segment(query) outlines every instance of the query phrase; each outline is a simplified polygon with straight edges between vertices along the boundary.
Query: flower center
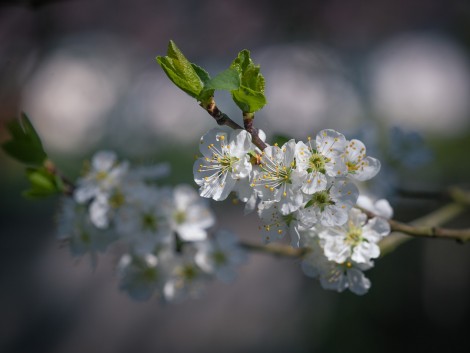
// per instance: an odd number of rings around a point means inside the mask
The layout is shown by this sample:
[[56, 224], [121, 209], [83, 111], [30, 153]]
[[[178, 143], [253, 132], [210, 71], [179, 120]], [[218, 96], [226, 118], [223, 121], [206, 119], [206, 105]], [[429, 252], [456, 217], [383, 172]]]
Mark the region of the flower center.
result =
[[325, 207], [333, 205], [335, 205], [335, 203], [331, 198], [329, 193], [328, 190], [322, 190], [324, 191], [320, 191], [313, 194], [311, 199], [309, 200], [305, 206], [305, 208], [312, 206], [316, 206], [316, 207], [320, 208], [321, 212], [323, 212], [325, 208]]
[[153, 267], [149, 267], [145, 268], [142, 274], [142, 276], [145, 282], [152, 282], [156, 280], [158, 276], [157, 268]]
[[102, 181], [107, 178], [108, 174], [107, 171], [99, 171], [96, 175], [96, 180], [101, 181]]
[[109, 200], [110, 206], [113, 208], [118, 208], [124, 204], [125, 202], [125, 197], [123, 193], [118, 190], [117, 190], [110, 196]]
[[307, 171], [310, 173], [316, 171], [321, 172], [319, 173], [325, 174], [326, 172], [325, 165], [328, 160], [327, 159], [327, 158], [320, 154], [316, 152], [313, 152], [309, 159], [309, 167]]
[[223, 171], [233, 171], [233, 165], [240, 160], [239, 159], [239, 158], [232, 156], [231, 156], [228, 154], [224, 154], [223, 156], [219, 156], [217, 159], [217, 161], [220, 165], [221, 166]]
[[182, 277], [186, 280], [190, 281], [194, 279], [197, 275], [197, 271], [195, 267], [191, 265], [186, 265], [181, 268], [180, 273], [181, 277]]
[[352, 246], [355, 246], [359, 244], [362, 240], [362, 228], [359, 227], [359, 228], [352, 226], [350, 226], [349, 231], [346, 236], [346, 243], [347, 243]]
[[185, 212], [181, 210], [176, 212], [175, 211], [174, 218], [175, 222], [180, 225], [181, 224], [185, 222], [187, 217]]
[[155, 232], [156, 231], [158, 226], [156, 217], [153, 214], [149, 213], [145, 213], [142, 215], [141, 222], [142, 228], [143, 230], [147, 230], [153, 232]]
[[357, 171], [360, 167], [360, 165], [361, 164], [350, 161], [347, 161], [346, 164], [347, 167], [349, 172], [353, 173]]
[[212, 255], [214, 261], [216, 265], [220, 266], [225, 264], [227, 262], [227, 258], [225, 254], [221, 251], [215, 251]]

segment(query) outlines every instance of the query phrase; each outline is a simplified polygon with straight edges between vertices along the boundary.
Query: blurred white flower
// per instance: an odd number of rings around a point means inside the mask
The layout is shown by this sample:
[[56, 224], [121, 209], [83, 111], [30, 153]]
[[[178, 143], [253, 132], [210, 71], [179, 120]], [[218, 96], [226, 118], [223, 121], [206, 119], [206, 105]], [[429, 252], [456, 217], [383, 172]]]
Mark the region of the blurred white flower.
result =
[[221, 230], [216, 233], [213, 239], [208, 239], [204, 241], [196, 243], [197, 252], [195, 256], [195, 261], [204, 271], [215, 275], [217, 279], [227, 282], [232, 281], [236, 275], [236, 268], [246, 261], [247, 255], [246, 251], [240, 247], [237, 237], [232, 232]]

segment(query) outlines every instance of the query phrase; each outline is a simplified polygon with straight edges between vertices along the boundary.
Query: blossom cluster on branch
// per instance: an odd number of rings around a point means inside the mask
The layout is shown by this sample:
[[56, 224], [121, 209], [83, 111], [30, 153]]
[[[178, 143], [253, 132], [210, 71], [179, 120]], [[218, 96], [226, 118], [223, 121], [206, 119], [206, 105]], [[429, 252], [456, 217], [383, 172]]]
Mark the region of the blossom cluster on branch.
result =
[[[248, 252], [255, 251], [302, 258], [301, 267], [307, 276], [317, 278], [323, 288], [341, 292], [347, 289], [358, 295], [366, 294], [372, 284], [363, 272], [371, 268], [381, 252], [381, 244], [388, 241], [390, 251], [406, 235], [456, 240], [460, 242], [470, 241], [470, 229], [457, 230], [437, 227], [460, 213], [470, 204], [470, 195], [464, 190], [451, 190], [448, 195], [456, 202], [448, 209], [432, 215], [435, 219], [424, 224], [408, 224], [391, 219], [393, 211], [387, 199], [374, 200], [366, 196], [363, 183], [375, 177], [381, 168], [379, 160], [367, 155], [365, 143], [357, 139], [349, 140], [336, 130], [324, 129], [305, 141], [284, 138], [282, 143], [269, 143], [264, 132], [254, 126], [255, 113], [267, 103], [264, 93], [264, 78], [246, 50], [240, 52], [228, 69], [211, 78], [203, 68], [189, 62], [171, 40], [166, 55], [156, 59], [173, 83], [196, 100], [215, 120], [219, 127], [210, 130], [200, 138], [199, 149], [202, 156], [197, 158], [193, 166], [194, 179], [199, 188], [199, 193], [189, 185], [163, 186], [160, 179], [170, 173], [167, 163], [135, 168], [126, 161], [120, 161], [114, 152], [102, 151], [95, 154], [83, 175], [75, 183], [64, 177], [49, 158], [35, 129], [25, 114], [8, 124], [12, 139], [2, 144], [3, 151], [27, 166], [26, 174], [31, 186], [23, 195], [29, 198], [42, 198], [54, 195], [63, 195], [58, 220], [58, 238], [67, 241], [73, 256], [90, 255], [92, 265], [96, 266], [98, 253], [106, 250], [110, 244], [119, 244], [125, 250], [116, 265], [121, 288], [135, 299], [144, 300], [155, 296], [167, 302], [198, 295], [208, 280], [215, 278], [226, 282], [234, 279], [237, 267], [246, 261]], [[263, 245], [240, 241], [232, 232], [215, 228], [215, 217], [208, 200], [222, 201], [232, 196], [245, 203], [245, 214], [256, 210], [260, 224], [252, 238], [263, 240]], [[242, 110], [243, 127], [232, 120], [217, 107], [213, 96], [216, 90], [229, 90], [235, 104]], [[391, 231], [402, 233], [388, 236]]]
[[[307, 142], [290, 140], [281, 145], [268, 145], [262, 151], [252, 144], [250, 134], [245, 130], [238, 129], [230, 131], [214, 128], [200, 138], [200, 151], [202, 156], [195, 161], [193, 169], [195, 181], [200, 187], [200, 196], [220, 201], [224, 200], [232, 192], [246, 204], [245, 211], [250, 212], [256, 208], [262, 224], [260, 231], [265, 242], [280, 240], [289, 233], [291, 246], [298, 247], [301, 242], [312, 248], [320, 247], [326, 262], [331, 262], [345, 273], [349, 273], [352, 267], [364, 270], [372, 267], [371, 259], [377, 258], [380, 253], [377, 243], [391, 231], [387, 221], [379, 216], [368, 220], [366, 214], [355, 208], [360, 192], [354, 182], [369, 180], [379, 172], [380, 162], [376, 159], [366, 155], [366, 148], [362, 142], [355, 139], [348, 141], [343, 134], [333, 130], [321, 130], [314, 140], [308, 138]], [[362, 274], [354, 286], [337, 274], [336, 286], [324, 286], [342, 291], [347, 288], [362, 295], [370, 285]], [[330, 270], [321, 271], [325, 264], [316, 261], [319, 257], [309, 255], [305, 261], [318, 268], [320, 279], [328, 275]], [[362, 290], [357, 289], [358, 281], [362, 286]]]
[[214, 277], [224, 281], [231, 281], [235, 275], [235, 267], [244, 262], [246, 258], [246, 251], [240, 247], [234, 234], [225, 230], [219, 230], [213, 233], [208, 232], [215, 225], [215, 217], [206, 200], [202, 199], [191, 186], [183, 184], [172, 187], [159, 185], [156, 181], [169, 172], [168, 166], [164, 164], [145, 167], [131, 168], [128, 162], [123, 161], [119, 162], [115, 153], [108, 151], [100, 151], [93, 156], [90, 170], [77, 181], [73, 196], [63, 200], [59, 217], [58, 237], [68, 241], [72, 254], [79, 256], [90, 254], [92, 262], [96, 266], [97, 253], [105, 250], [111, 243], [119, 242], [126, 250], [117, 265], [121, 288], [137, 299], [146, 299], [158, 294], [162, 300], [171, 301], [198, 294], [204, 286], [204, 282]]

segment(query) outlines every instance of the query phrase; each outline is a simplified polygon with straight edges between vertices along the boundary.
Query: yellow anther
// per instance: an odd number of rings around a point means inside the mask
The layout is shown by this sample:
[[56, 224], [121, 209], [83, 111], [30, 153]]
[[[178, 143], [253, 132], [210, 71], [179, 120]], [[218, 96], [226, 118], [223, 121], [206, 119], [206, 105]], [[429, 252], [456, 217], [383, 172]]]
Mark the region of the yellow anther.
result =
[[280, 229], [278, 230], [278, 234], [282, 234], [283, 231]]

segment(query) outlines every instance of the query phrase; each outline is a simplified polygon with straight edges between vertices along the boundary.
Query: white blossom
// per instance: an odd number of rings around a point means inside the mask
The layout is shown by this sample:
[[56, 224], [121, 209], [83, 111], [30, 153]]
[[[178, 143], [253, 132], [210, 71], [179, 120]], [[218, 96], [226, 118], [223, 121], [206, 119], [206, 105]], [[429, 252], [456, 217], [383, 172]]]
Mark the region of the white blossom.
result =
[[347, 289], [358, 295], [362, 295], [368, 292], [371, 285], [370, 280], [364, 276], [363, 271], [372, 268], [374, 263], [370, 262], [359, 264], [349, 259], [340, 264], [333, 261], [329, 261], [324, 254], [320, 246], [317, 238], [311, 238], [309, 242], [309, 246], [311, 250], [304, 258], [302, 262], [302, 269], [307, 276], [319, 279], [321, 286], [325, 289], [334, 290], [341, 292]]
[[98, 229], [90, 221], [86, 207], [75, 202], [73, 198], [62, 199], [61, 208], [58, 217], [58, 239], [64, 240], [68, 241], [71, 253], [75, 256], [82, 256], [86, 254], [90, 254], [92, 265], [94, 268], [96, 265], [98, 252], [104, 252], [110, 244], [116, 241], [116, 237], [111, 231]]
[[155, 187], [143, 184], [128, 184], [123, 190], [127, 196], [126, 201], [116, 212], [114, 222], [116, 232], [128, 243], [137, 254], [152, 253], [157, 246], [168, 244], [173, 241], [172, 236], [172, 232], [169, 221], [162, 206], [159, 202], [162, 193]]
[[166, 281], [166, 271], [160, 262], [159, 258], [153, 254], [148, 253], [141, 256], [126, 253], [122, 256], [117, 266], [118, 274], [120, 278], [120, 289], [127, 292], [133, 299], [140, 300], [148, 300], [155, 292], [160, 293]]
[[193, 188], [188, 185], [177, 185], [173, 190], [168, 189], [164, 190], [162, 199], [159, 201], [168, 220], [171, 229], [184, 241], [200, 241], [207, 238], [207, 229], [215, 224], [215, 218], [213, 213], [210, 209], [206, 200], [202, 199]]
[[252, 186], [258, 191], [262, 201], [276, 201], [279, 205], [279, 209], [282, 214], [288, 214], [294, 212], [302, 205], [303, 197], [300, 191], [301, 186], [307, 175], [306, 171], [297, 170], [295, 167], [295, 147], [296, 145], [294, 140], [290, 140], [284, 144], [281, 148], [275, 145], [269, 146], [262, 152], [260, 162], [259, 169], [254, 172], [254, 176], [252, 182]]
[[347, 222], [349, 210], [354, 206], [357, 200], [359, 192], [356, 186], [344, 178], [328, 178], [327, 189], [316, 192], [310, 195], [306, 195], [306, 202], [299, 212], [300, 221], [307, 227], [311, 226], [318, 222], [325, 226], [330, 226], [341, 225]]
[[298, 221], [298, 213], [296, 212], [285, 215], [283, 215], [280, 211], [277, 203], [271, 202], [261, 202], [258, 208], [258, 214], [263, 225], [259, 229], [261, 230], [263, 238], [266, 243], [282, 239], [287, 234], [289, 234], [291, 239], [291, 245], [298, 248], [300, 239], [299, 232], [300, 225]]
[[376, 215], [389, 219], [393, 217], [393, 209], [390, 204], [386, 199], [381, 199], [374, 201], [371, 197], [364, 195], [359, 195], [357, 202], [357, 206], [371, 212]]
[[216, 233], [213, 239], [209, 239], [194, 244], [197, 250], [195, 257], [195, 262], [206, 272], [215, 275], [217, 279], [227, 282], [232, 281], [236, 275], [236, 267], [245, 262], [247, 257], [246, 251], [240, 247], [237, 237], [229, 231], [221, 230]]
[[92, 157], [91, 166], [91, 170], [82, 178], [78, 179], [76, 188], [74, 192], [74, 198], [79, 203], [85, 203], [100, 194], [107, 193], [118, 185], [128, 170], [128, 162], [117, 163], [117, 158], [115, 153], [110, 151], [99, 151]]
[[374, 177], [379, 171], [381, 166], [380, 161], [372, 157], [366, 156], [366, 148], [364, 144], [359, 140], [354, 139], [349, 141], [343, 156], [344, 161], [347, 167], [348, 173], [348, 177], [354, 180], [361, 181], [365, 181], [370, 179]]
[[346, 262], [348, 258], [357, 263], [368, 263], [371, 259], [376, 258], [380, 255], [380, 249], [377, 243], [385, 236], [390, 233], [390, 225], [385, 219], [378, 217], [374, 217], [368, 221], [366, 214], [354, 208], [350, 210], [348, 222], [341, 226], [326, 227], [319, 232], [319, 236], [322, 240], [322, 245], [325, 255], [330, 261], [334, 261], [340, 264]]
[[327, 186], [327, 176], [334, 177], [338, 177], [346, 175], [347, 171], [346, 166], [340, 157], [346, 146], [346, 137], [334, 130], [329, 129], [321, 131], [317, 134], [314, 145], [309, 137], [307, 145], [301, 141], [297, 142], [296, 149], [296, 161], [298, 170], [306, 170], [308, 174], [305, 182], [302, 187], [302, 191], [308, 194], [312, 194], [318, 191], [325, 190]]
[[237, 180], [248, 177], [252, 167], [247, 154], [252, 146], [251, 141], [251, 136], [246, 130], [234, 130], [229, 133], [221, 129], [217, 128], [209, 131], [201, 137], [200, 144], [200, 151], [203, 157], [196, 160], [193, 167], [194, 178], [199, 187], [201, 197], [212, 198], [217, 201], [226, 199], [235, 186]]
[[164, 286], [163, 291], [165, 299], [169, 301], [179, 301], [188, 297], [198, 297], [202, 292], [209, 277], [207, 273], [205, 272], [196, 264], [195, 259], [196, 249], [189, 244], [186, 244], [181, 254], [177, 254], [169, 261], [168, 266], [170, 269], [169, 276]]

